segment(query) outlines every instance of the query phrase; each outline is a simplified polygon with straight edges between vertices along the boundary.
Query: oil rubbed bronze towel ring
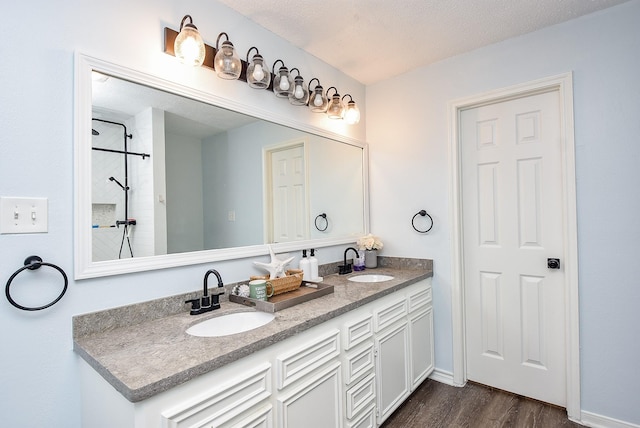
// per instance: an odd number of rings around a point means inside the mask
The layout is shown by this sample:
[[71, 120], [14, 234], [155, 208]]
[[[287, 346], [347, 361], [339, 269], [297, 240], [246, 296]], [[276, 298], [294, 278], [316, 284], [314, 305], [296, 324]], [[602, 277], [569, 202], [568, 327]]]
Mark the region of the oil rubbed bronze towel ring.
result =
[[[19, 309], [27, 311], [36, 311], [48, 308], [58, 302], [64, 295], [68, 286], [68, 279], [66, 274], [63, 269], [53, 264], [44, 262], [42, 260], [39, 256], [31, 256], [24, 260], [24, 266], [16, 271], [9, 279], [6, 284], [5, 293], [8, 300], [13, 306]], [[42, 266], [46, 266], [51, 267], [60, 272], [64, 280], [64, 285], [61, 293], [55, 300], [43, 306], [37, 307], [27, 307], [19, 304], [12, 299], [10, 292], [10, 287], [12, 282], [16, 276], [25, 270], [35, 270], [40, 268]]]
[[[317, 230], [322, 232], [327, 230], [328, 226], [328, 222], [327, 215], [326, 213], [320, 213], [315, 219], [314, 223]], [[320, 218], [324, 219], [324, 228], [318, 225], [318, 219]]]
[[[415, 230], [420, 233], [426, 233], [430, 231], [432, 229], [433, 225], [433, 218], [425, 211], [427, 210], [421, 210], [415, 214], [412, 219], [412, 225], [414, 229]], [[415, 223], [416, 217], [419, 215], [425, 218], [425, 216], [429, 218], [430, 222], [430, 226], [425, 230], [421, 230], [416, 227]]]

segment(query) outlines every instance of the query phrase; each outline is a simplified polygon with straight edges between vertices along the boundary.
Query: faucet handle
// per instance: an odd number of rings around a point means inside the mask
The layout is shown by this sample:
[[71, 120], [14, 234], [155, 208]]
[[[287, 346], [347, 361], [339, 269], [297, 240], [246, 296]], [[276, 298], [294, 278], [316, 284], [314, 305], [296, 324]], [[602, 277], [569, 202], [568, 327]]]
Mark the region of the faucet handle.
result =
[[200, 309], [200, 299], [196, 298], [197, 299], [193, 299], [185, 301], [185, 304], [190, 303], [192, 304], [191, 309], [194, 310]]

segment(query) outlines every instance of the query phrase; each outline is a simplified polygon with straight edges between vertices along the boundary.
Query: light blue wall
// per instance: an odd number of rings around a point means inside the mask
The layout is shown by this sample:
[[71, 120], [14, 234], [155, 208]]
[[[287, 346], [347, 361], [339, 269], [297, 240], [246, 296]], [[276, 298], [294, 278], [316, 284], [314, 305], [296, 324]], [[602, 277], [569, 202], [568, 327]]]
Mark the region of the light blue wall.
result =
[[[582, 410], [638, 424], [640, 420], [637, 387], [640, 383], [638, 327], [640, 323], [637, 249], [640, 233], [638, 189], [640, 185], [640, 78], [640, 1], [634, 0], [620, 6], [449, 59], [367, 87], [367, 134], [370, 145], [371, 215], [373, 232], [385, 238], [385, 254], [434, 258], [434, 295], [436, 367], [444, 371], [452, 371], [450, 202], [448, 188], [448, 101], [572, 70], [574, 78], [575, 138], [576, 147], [582, 383]], [[423, 208], [434, 216], [435, 226], [429, 235], [419, 235], [412, 230], [409, 220], [414, 213]]]
[[[256, 106], [266, 111], [364, 140], [364, 123], [348, 128], [261, 91], [257, 91], [240, 82], [223, 81], [206, 69], [186, 69], [163, 53], [163, 27], [168, 26], [177, 29], [184, 14], [192, 15], [206, 42], [214, 45], [219, 32], [226, 31], [243, 56], [251, 46], [257, 45], [269, 64], [281, 57], [289, 66], [298, 66], [306, 78], [317, 77], [327, 86], [333, 85], [361, 100], [366, 99], [364, 86], [211, 0], [180, 1], [176, 0], [116, 0], [105, 2], [79, 0], [57, 1], [38, 0], [29, 2], [3, 2], [0, 8], [5, 21], [0, 28], [0, 122], [0, 196], [47, 197], [49, 202], [49, 230], [47, 234], [25, 235], [0, 235], [0, 278], [3, 284], [30, 254], [38, 254], [46, 261], [60, 265], [71, 277], [73, 273], [73, 143], [74, 51], [80, 52], [174, 81], [233, 100], [241, 107]], [[77, 356], [72, 351], [71, 319], [74, 315], [200, 289], [204, 272], [211, 267], [217, 268], [226, 282], [235, 282], [257, 273], [249, 259], [80, 281], [71, 279], [68, 292], [58, 304], [44, 311], [29, 313], [14, 309], [3, 297], [0, 301], [0, 425], [8, 427], [80, 427], [80, 391]], [[61, 287], [61, 280], [40, 272], [24, 272], [14, 281], [15, 298], [25, 304], [42, 304]], [[341, 248], [327, 248], [318, 255], [321, 262], [336, 261], [341, 258]]]

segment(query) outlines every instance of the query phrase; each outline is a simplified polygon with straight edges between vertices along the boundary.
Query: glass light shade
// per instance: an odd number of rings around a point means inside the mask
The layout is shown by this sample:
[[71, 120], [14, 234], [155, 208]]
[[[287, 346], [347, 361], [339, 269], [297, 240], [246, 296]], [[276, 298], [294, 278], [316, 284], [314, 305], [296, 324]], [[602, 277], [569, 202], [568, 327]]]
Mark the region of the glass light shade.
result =
[[291, 92], [289, 95], [289, 100], [291, 104], [299, 106], [306, 105], [309, 97], [309, 92], [304, 83], [304, 79], [300, 76], [296, 76], [294, 79], [294, 84]]
[[344, 107], [340, 99], [339, 94], [334, 94], [330, 103], [327, 109], [327, 114], [329, 118], [334, 119], [343, 119]]
[[183, 26], [174, 43], [174, 53], [177, 58], [185, 64], [193, 66], [202, 66], [205, 56], [205, 46], [202, 38], [197, 29], [193, 24], [188, 23]]
[[273, 89], [277, 97], [283, 98], [288, 97], [293, 89], [294, 85], [289, 72], [286, 67], [281, 67], [278, 72], [278, 74], [274, 76], [274, 80]]
[[314, 88], [312, 94], [311, 92], [309, 102], [308, 104], [309, 108], [312, 112], [319, 113], [323, 113], [327, 111], [328, 105], [328, 101], [324, 93], [323, 87], [318, 85]]
[[242, 63], [234, 48], [232, 43], [229, 41], [224, 41], [215, 56], [214, 61], [214, 67], [218, 76], [221, 78], [229, 80], [235, 80], [239, 78], [242, 68]]
[[344, 111], [344, 118], [347, 123], [351, 125], [357, 124], [360, 120], [360, 113], [359, 109], [354, 101], [349, 101]]
[[268, 69], [264, 65], [264, 58], [259, 54], [253, 55], [253, 57], [247, 68], [247, 82], [250, 87], [258, 89], [264, 89], [268, 87], [270, 83], [271, 79], [271, 74]]

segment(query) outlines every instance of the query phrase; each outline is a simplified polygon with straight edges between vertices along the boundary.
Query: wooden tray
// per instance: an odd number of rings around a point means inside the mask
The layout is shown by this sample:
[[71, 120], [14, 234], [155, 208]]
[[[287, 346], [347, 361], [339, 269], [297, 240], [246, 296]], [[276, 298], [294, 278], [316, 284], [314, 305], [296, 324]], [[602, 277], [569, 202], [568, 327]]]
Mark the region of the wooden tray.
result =
[[[228, 299], [232, 302], [254, 307], [261, 311], [273, 313], [278, 311], [334, 292], [334, 286], [320, 283], [315, 283], [303, 282], [301, 286], [296, 290], [273, 296], [266, 301], [259, 300], [230, 294]], [[311, 285], [318, 288], [313, 288], [306, 285]]]

